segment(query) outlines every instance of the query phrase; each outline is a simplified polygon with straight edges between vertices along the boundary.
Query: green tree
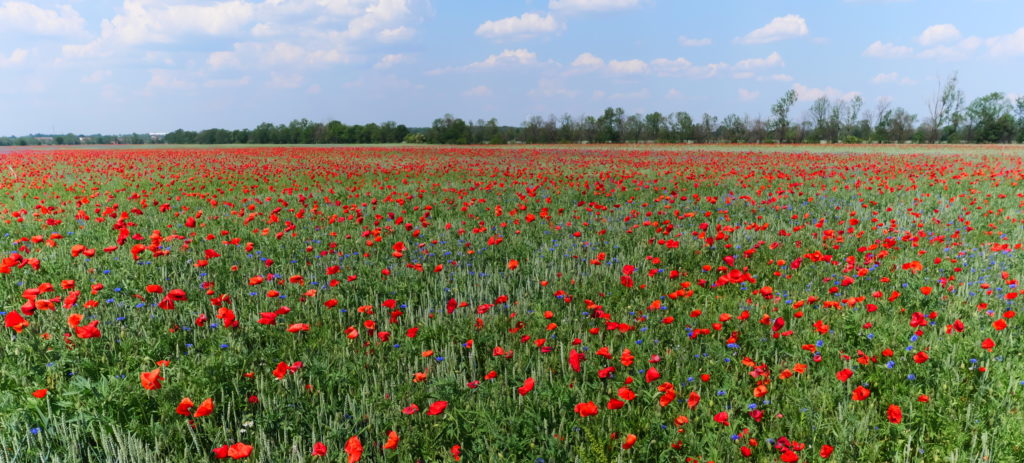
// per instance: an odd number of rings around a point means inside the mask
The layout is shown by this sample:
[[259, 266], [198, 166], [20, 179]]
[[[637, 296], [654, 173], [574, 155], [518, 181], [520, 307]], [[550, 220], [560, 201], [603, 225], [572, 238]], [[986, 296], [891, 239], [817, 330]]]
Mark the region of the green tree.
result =
[[798, 96], [795, 90], [790, 89], [771, 107], [771, 111], [773, 118], [771, 121], [771, 129], [777, 132], [779, 142], [784, 141], [786, 135], [790, 124], [789, 117], [789, 113], [793, 105], [797, 102]]
[[984, 143], [1005, 142], [1012, 139], [1015, 124], [1012, 115], [1013, 107], [1008, 99], [1000, 92], [994, 92], [975, 99], [966, 109], [966, 115], [968, 123], [968, 140]]
[[929, 141], [935, 142], [952, 133], [956, 133], [961, 122], [964, 102], [964, 92], [958, 88], [958, 76], [954, 72], [945, 82], [928, 103], [930, 118], [928, 122], [931, 126]]
[[842, 118], [842, 131], [840, 138], [845, 140], [852, 136], [854, 137], [858, 136], [854, 132], [856, 133], [858, 121], [864, 101], [860, 95], [856, 95], [845, 107], [845, 112]]
[[909, 140], [914, 133], [914, 126], [917, 116], [908, 112], [904, 108], [899, 107], [889, 112], [886, 120], [887, 130], [891, 138], [891, 142], [901, 143]]
[[604, 112], [597, 120], [597, 125], [598, 131], [596, 135], [596, 141], [617, 143], [623, 141], [624, 111], [622, 108], [615, 108], [607, 107]]
[[665, 117], [659, 112], [648, 113], [644, 118], [645, 128], [645, 138], [652, 141], [660, 141], [663, 139], [663, 135], [665, 122]]
[[435, 119], [426, 136], [427, 140], [431, 143], [450, 144], [467, 144], [470, 138], [470, 132], [469, 127], [464, 120], [455, 117], [450, 114], [446, 114], [441, 118]]
[[703, 113], [700, 123], [695, 126], [694, 131], [694, 137], [698, 142], [703, 143], [711, 141], [711, 140], [714, 135], [718, 125], [718, 118], [708, 113]]
[[641, 139], [644, 128], [644, 122], [642, 117], [638, 114], [634, 114], [627, 117], [624, 123], [623, 132], [623, 139], [632, 141], [637, 144]]
[[737, 114], [728, 114], [722, 121], [718, 129], [718, 139], [732, 143], [736, 143], [742, 141], [746, 138], [747, 131], [745, 122]]
[[827, 139], [829, 115], [831, 107], [831, 103], [827, 96], [822, 96], [812, 102], [808, 110], [810, 121], [813, 125], [814, 129], [810, 136], [813, 141]]
[[1016, 98], [1014, 108], [1016, 116], [1016, 120], [1017, 142], [1024, 142], [1024, 96], [1020, 96]]
[[694, 136], [693, 118], [686, 112], [679, 112], [675, 113], [673, 127], [675, 141], [685, 141], [692, 140]]

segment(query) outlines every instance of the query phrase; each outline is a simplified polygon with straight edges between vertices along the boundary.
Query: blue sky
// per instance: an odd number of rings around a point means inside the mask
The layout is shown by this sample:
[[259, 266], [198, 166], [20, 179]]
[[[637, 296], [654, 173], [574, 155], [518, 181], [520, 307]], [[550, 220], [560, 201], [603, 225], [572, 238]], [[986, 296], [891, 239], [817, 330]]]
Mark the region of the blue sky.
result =
[[995, 90], [1024, 96], [1024, 2], [1017, 0], [724, 0], [703, 2], [676, 0], [234, 0], [211, 2], [192, 0], [74, 0], [25, 2], [0, 0], [0, 135], [35, 132], [84, 133], [166, 132], [178, 128], [246, 128], [262, 122], [284, 123], [296, 118], [362, 123], [389, 120], [421, 127], [447, 112], [468, 120], [495, 117], [503, 124], [517, 125], [531, 115], [596, 114], [608, 106], [622, 106], [628, 113], [657, 111], [766, 116], [771, 103], [790, 88], [802, 96], [794, 115], [799, 119], [810, 100], [823, 95], [842, 99], [861, 94], [868, 109], [883, 97], [922, 116], [941, 79], [956, 70], [969, 100]]

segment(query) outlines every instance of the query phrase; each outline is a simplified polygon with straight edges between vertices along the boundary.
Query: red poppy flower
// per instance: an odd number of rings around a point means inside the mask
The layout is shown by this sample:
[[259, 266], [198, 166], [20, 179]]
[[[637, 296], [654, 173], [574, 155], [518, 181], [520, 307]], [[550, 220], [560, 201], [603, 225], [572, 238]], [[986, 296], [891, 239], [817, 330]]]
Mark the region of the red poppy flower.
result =
[[348, 456], [347, 463], [354, 463], [359, 461], [363, 452], [363, 446], [358, 436], [351, 436], [346, 442], [344, 449], [345, 452]]
[[147, 390], [156, 390], [162, 387], [161, 381], [165, 379], [160, 376], [160, 367], [151, 371], [140, 373], [140, 381], [143, 388]]
[[531, 377], [525, 380], [522, 386], [517, 388], [518, 395], [525, 396], [534, 389], [535, 380]]
[[177, 406], [175, 410], [177, 414], [182, 415], [186, 417], [191, 416], [191, 409], [194, 405], [194, 403], [189, 397], [184, 397]]
[[448, 401], [436, 401], [429, 405], [427, 412], [427, 415], [438, 415], [443, 413], [448, 405]]
[[887, 419], [892, 423], [898, 424], [902, 422], [903, 416], [901, 408], [897, 405], [893, 404], [888, 407], [887, 412]]
[[594, 416], [598, 414], [598, 408], [594, 402], [588, 402], [584, 403], [578, 403], [574, 408], [574, 412], [578, 414], [582, 417]]
[[854, 390], [852, 394], [852, 400], [857, 401], [862, 401], [866, 399], [870, 396], [870, 390], [862, 386], [857, 386]]
[[5, 327], [13, 329], [16, 333], [21, 333], [24, 328], [29, 326], [29, 322], [24, 319], [17, 311], [13, 310], [7, 313], [5, 317]]
[[699, 394], [695, 391], [691, 391], [689, 395], [687, 400], [688, 408], [692, 409], [696, 407], [699, 403], [701, 398]]
[[211, 414], [214, 408], [214, 404], [211, 398], [207, 398], [200, 404], [193, 416], [197, 418], [205, 416]]
[[391, 450], [396, 449], [399, 443], [400, 439], [399, 435], [394, 431], [388, 431], [388, 438], [387, 443], [383, 444], [382, 448]]

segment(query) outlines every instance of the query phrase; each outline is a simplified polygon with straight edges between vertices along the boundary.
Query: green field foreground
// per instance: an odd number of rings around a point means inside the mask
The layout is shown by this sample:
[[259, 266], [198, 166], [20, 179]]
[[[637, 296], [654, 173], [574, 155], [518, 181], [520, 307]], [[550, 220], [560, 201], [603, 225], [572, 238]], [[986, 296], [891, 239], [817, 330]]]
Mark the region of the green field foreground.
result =
[[371, 461], [375, 462], [496, 461], [553, 462], [715, 461], [1015, 462], [1024, 460], [1020, 403], [1024, 381], [1018, 280], [1024, 276], [1024, 160], [1021, 145], [637, 145], [399, 146], [191, 146], [16, 150], [4, 153], [0, 185], [0, 311], [5, 322], [0, 359], [0, 462]]

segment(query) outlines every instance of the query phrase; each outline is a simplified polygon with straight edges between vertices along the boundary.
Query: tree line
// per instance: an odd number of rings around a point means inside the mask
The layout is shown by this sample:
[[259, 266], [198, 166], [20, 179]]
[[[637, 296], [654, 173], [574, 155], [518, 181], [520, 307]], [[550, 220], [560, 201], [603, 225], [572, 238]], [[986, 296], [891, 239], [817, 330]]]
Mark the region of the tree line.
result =
[[120, 135], [106, 135], [102, 134], [80, 135], [72, 133], [64, 134], [44, 134], [38, 133], [22, 136], [16, 136], [0, 137], [0, 146], [24, 146], [57, 145], [71, 146], [78, 145], [138, 144], [162, 143], [161, 137], [150, 134], [142, 134], [136, 133]]
[[999, 143], [1024, 142], [1024, 95], [1012, 99], [1000, 92], [989, 93], [967, 103], [964, 92], [960, 89], [957, 74], [945, 79], [928, 101], [928, 113], [922, 118], [882, 98], [874, 108], [866, 108], [860, 95], [847, 99], [823, 96], [813, 101], [799, 118], [791, 114], [799, 95], [790, 89], [771, 106], [768, 117], [730, 114], [722, 118], [706, 113], [695, 117], [686, 112], [635, 114], [627, 115], [622, 108], [607, 108], [599, 115], [532, 116], [518, 126], [501, 126], [496, 119], [469, 121], [447, 114], [434, 120], [430, 127], [410, 128], [392, 121], [362, 125], [347, 125], [337, 121], [323, 123], [300, 119], [284, 124], [262, 123], [254, 129], [229, 130], [216, 128], [199, 131], [176, 130], [167, 134], [95, 135], [33, 135], [22, 137], [0, 137], [0, 145], [151, 143], [184, 144], [352, 144], [385, 143], [484, 144], [528, 143], [629, 143], [652, 142], [679, 143], [693, 142], [758, 143], [775, 142], [798, 143], [838, 142], [851, 143], [877, 142], [882, 143]]
[[288, 125], [280, 124], [262, 123], [252, 130], [246, 129], [239, 130], [209, 129], [197, 132], [179, 129], [165, 135], [163, 139], [165, 143], [174, 144], [356, 144], [379, 143], [402, 143], [411, 130], [405, 126], [389, 120], [380, 124], [372, 123], [364, 125], [347, 125], [335, 120], [326, 123], [314, 122], [305, 119], [293, 120]]
[[607, 108], [600, 116], [533, 116], [516, 128], [496, 129], [493, 123], [471, 125], [448, 115], [436, 120], [425, 136], [427, 142], [450, 143], [522, 142], [527, 143], [712, 142], [745, 143], [783, 142], [792, 143], [842, 142], [847, 143], [877, 142], [882, 143], [1001, 143], [1024, 142], [1024, 95], [1011, 99], [1001, 92], [993, 92], [974, 99], [968, 104], [955, 74], [945, 80], [928, 102], [928, 114], [922, 118], [901, 107], [894, 107], [891, 100], [881, 99], [874, 108], [866, 108], [860, 95], [845, 99], [822, 96], [813, 101], [800, 118], [793, 117], [792, 109], [798, 100], [798, 94], [790, 89], [771, 106], [768, 117], [730, 114], [722, 118], [706, 113], [696, 118], [685, 112], [636, 114], [626, 115], [622, 108]]

